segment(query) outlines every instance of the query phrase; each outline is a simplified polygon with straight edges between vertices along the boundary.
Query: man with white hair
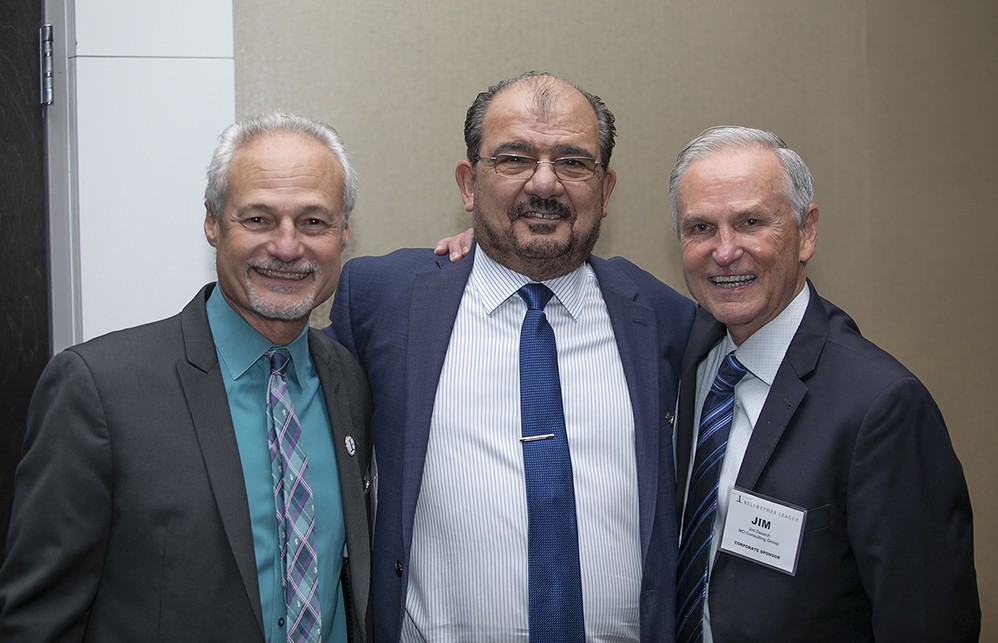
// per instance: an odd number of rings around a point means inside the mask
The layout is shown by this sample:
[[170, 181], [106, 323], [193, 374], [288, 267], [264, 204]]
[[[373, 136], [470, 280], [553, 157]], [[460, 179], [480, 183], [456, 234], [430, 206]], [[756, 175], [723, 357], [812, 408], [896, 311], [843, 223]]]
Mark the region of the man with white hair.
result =
[[966, 483], [939, 409], [918, 379], [888, 354], [862, 337], [850, 317], [817, 294], [805, 270], [815, 250], [818, 218], [810, 172], [802, 159], [773, 133], [739, 126], [710, 129], [684, 148], [670, 177], [670, 194], [688, 289], [701, 306], [683, 360], [676, 433], [678, 518], [681, 526], [677, 595], [677, 641], [793, 642], [798, 641], [976, 641], [981, 626], [974, 565], [972, 515]]

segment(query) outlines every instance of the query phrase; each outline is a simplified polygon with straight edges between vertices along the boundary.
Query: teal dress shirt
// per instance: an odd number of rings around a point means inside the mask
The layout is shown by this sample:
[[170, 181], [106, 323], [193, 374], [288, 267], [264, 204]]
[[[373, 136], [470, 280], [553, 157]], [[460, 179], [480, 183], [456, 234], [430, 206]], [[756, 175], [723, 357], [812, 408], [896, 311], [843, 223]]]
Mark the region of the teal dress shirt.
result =
[[[252, 528], [265, 634], [268, 643], [286, 642], [286, 611], [282, 581], [283, 569], [280, 561], [270, 457], [267, 443], [266, 400], [269, 377], [269, 365], [264, 353], [275, 346], [233, 310], [216, 286], [208, 300], [206, 310], [218, 357], [236, 437], [246, 489]], [[340, 580], [345, 537], [340, 490], [329, 421], [318, 377], [308, 347], [307, 328], [286, 347], [292, 358], [287, 372], [288, 389], [302, 428], [301, 443], [308, 457], [308, 473], [314, 499], [319, 570], [319, 590], [322, 624], [322, 640], [331, 643], [346, 643], [346, 621], [343, 590]]]

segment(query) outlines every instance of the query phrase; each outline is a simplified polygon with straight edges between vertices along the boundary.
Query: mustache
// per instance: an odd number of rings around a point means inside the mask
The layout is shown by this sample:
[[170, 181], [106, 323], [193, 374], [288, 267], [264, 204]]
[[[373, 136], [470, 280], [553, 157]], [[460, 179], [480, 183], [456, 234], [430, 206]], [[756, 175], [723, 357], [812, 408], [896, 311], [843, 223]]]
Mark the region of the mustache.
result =
[[524, 215], [528, 212], [537, 212], [547, 214], [554, 214], [564, 218], [570, 218], [573, 214], [573, 210], [563, 203], [555, 199], [543, 199], [534, 195], [530, 195], [526, 201], [515, 204], [509, 211], [513, 217], [519, 217]]
[[284, 262], [275, 258], [271, 257], [264, 259], [248, 259], [246, 263], [247, 268], [277, 271], [299, 273], [319, 273], [320, 267], [316, 262], [305, 260], [299, 260], [292, 262]]

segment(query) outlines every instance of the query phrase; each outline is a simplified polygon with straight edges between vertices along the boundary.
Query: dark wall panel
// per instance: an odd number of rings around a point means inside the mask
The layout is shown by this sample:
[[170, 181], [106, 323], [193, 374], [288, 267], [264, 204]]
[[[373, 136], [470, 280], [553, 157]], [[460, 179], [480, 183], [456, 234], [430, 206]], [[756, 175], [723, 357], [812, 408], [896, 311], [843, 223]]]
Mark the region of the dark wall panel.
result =
[[42, 3], [14, 0], [0, 0], [0, 553], [4, 550], [10, 514], [13, 474], [21, 452], [27, 407], [33, 388], [49, 356], [49, 327], [46, 195], [43, 116], [38, 97], [38, 33], [42, 20]]

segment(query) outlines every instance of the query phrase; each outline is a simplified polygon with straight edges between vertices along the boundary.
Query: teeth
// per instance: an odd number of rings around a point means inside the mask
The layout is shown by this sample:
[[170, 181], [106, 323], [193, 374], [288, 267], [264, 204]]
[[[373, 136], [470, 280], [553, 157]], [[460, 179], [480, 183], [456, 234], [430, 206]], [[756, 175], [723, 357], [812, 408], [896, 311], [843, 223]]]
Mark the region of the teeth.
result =
[[562, 217], [556, 213], [529, 212], [523, 216], [530, 218], [536, 218], [553, 220], [554, 219], [559, 219]]
[[756, 278], [755, 275], [732, 275], [730, 276], [721, 276], [711, 277], [710, 280], [712, 284], [726, 288], [733, 288], [744, 285], [751, 282]]
[[257, 268], [259, 273], [267, 277], [280, 279], [297, 280], [304, 279], [308, 273], [299, 273], [295, 272], [293, 273], [277, 271], [260, 268]]

